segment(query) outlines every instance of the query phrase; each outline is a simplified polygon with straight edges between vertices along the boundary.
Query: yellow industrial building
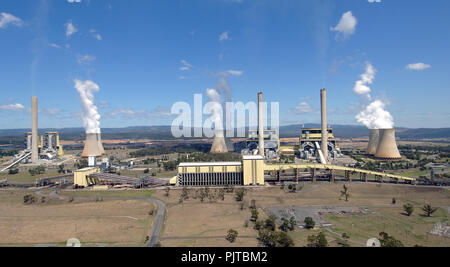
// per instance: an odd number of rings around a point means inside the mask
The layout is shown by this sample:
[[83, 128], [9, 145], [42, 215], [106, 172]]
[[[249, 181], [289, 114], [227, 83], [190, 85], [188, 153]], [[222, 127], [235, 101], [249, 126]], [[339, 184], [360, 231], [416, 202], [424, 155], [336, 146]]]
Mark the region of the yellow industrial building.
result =
[[232, 185], [236, 186], [245, 185], [264, 185], [264, 158], [261, 156], [255, 155], [257, 156], [244, 156], [242, 162], [228, 162], [206, 163], [180, 163], [178, 169], [178, 175], [176, 181], [171, 180], [171, 183], [175, 183], [180, 186], [221, 186]]
[[91, 185], [97, 184], [97, 181], [94, 180], [88, 177], [92, 174], [100, 172], [98, 171], [100, 170], [96, 167], [89, 167], [87, 168], [86, 168], [74, 171], [74, 185], [76, 185], [79, 187], [87, 187]]

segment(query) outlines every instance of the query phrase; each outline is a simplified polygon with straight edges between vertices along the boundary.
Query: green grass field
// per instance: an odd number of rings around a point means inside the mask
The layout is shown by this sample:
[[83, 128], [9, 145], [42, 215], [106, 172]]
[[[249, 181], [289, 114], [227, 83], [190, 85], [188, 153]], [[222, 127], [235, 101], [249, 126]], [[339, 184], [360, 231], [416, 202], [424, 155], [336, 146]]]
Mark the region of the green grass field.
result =
[[326, 220], [334, 225], [330, 229], [340, 235], [347, 233], [350, 237], [350, 245], [359, 246], [364, 244], [370, 238], [378, 238], [380, 232], [385, 232], [399, 240], [406, 246], [410, 247], [417, 245], [426, 246], [432, 244], [435, 246], [449, 246], [448, 240], [428, 234], [436, 222], [449, 220], [445, 210], [439, 209], [431, 218], [423, 217], [420, 205], [415, 207], [415, 212], [409, 217], [403, 214], [403, 210], [401, 206], [391, 208], [377, 208], [373, 209], [373, 213], [352, 215], [326, 215]]
[[23, 170], [21, 169], [18, 174], [12, 175], [11, 175], [6, 172], [7, 173], [0, 174], [0, 180], [7, 179], [12, 182], [33, 183], [40, 179], [45, 178], [54, 177], [64, 175], [58, 173], [57, 169], [47, 169], [45, 173], [43, 174], [33, 176], [27, 171], [29, 170]]

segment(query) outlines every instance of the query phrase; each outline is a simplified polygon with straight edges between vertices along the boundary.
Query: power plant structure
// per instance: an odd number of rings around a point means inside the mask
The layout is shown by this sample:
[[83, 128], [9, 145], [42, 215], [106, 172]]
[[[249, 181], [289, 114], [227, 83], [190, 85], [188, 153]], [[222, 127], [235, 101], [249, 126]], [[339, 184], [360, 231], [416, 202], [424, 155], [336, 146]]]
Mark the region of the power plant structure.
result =
[[81, 157], [84, 158], [88, 159], [88, 163], [89, 167], [92, 167], [97, 166], [97, 159], [105, 155], [105, 153], [101, 139], [101, 134], [99, 133], [86, 133], [86, 137], [85, 142], [84, 149], [82, 153]]
[[[276, 130], [264, 130], [264, 145], [266, 158], [271, 159], [275, 159], [279, 157], [280, 151], [280, 141], [278, 133]], [[245, 142], [244, 147], [241, 151], [241, 154], [246, 156], [249, 155], [255, 155], [259, 154], [259, 130], [249, 130], [248, 138]]]
[[399, 152], [396, 141], [395, 133], [395, 129], [370, 129], [369, 143], [366, 152], [369, 155], [373, 156], [378, 159], [396, 160], [402, 158]]
[[379, 135], [379, 139], [377, 151], [375, 155], [375, 158], [384, 159], [388, 159], [393, 160], [402, 158], [399, 152], [396, 141], [395, 133], [395, 129], [381, 129]]
[[[322, 146], [322, 128], [303, 128], [300, 139], [300, 158], [305, 160], [320, 159], [320, 155], [324, 146]], [[328, 137], [327, 140], [328, 154], [328, 158], [338, 158], [342, 156], [340, 148], [334, 135], [332, 127], [328, 127], [327, 133]]]
[[228, 153], [228, 150], [227, 145], [225, 139], [223, 130], [217, 130], [215, 133], [215, 137], [214, 137], [210, 153], [215, 154]]
[[327, 100], [326, 89], [321, 89], [320, 93], [321, 105], [321, 128], [303, 128], [300, 140], [300, 158], [307, 160], [313, 159], [317, 159], [323, 164], [327, 164], [331, 158], [338, 158], [342, 156], [341, 152], [337, 144], [337, 141], [333, 134], [333, 129], [327, 125]]
[[379, 142], [380, 130], [378, 129], [370, 129], [369, 132], [369, 143], [366, 152], [366, 154], [374, 156], [376, 154]]

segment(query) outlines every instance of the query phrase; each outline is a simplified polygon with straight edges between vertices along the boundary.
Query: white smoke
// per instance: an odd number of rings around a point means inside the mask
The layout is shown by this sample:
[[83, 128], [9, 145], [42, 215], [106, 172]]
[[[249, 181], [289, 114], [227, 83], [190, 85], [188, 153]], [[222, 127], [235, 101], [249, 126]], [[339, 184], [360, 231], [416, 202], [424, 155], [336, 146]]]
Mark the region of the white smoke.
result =
[[100, 133], [100, 121], [101, 117], [98, 111], [97, 107], [94, 103], [94, 97], [93, 93], [99, 92], [100, 88], [97, 84], [90, 80], [83, 81], [75, 79], [74, 81], [76, 90], [77, 90], [80, 96], [80, 102], [83, 109], [83, 123], [86, 133]]
[[385, 110], [385, 103], [379, 100], [377, 100], [366, 106], [368, 107], [355, 117], [358, 122], [363, 124], [370, 129], [390, 129], [394, 128], [394, 120], [392, 116], [389, 112]]
[[214, 123], [215, 131], [216, 135], [223, 136], [223, 114], [222, 103], [222, 99], [219, 93], [214, 89], [208, 89], [207, 88], [206, 93], [212, 104], [211, 111], [211, 115], [210, 120]]
[[[372, 129], [390, 129], [394, 128], [394, 118], [389, 112], [385, 110], [386, 103], [380, 100], [376, 100], [367, 105], [366, 105], [365, 109], [356, 116], [356, 120], [360, 123], [364, 124], [367, 128]], [[353, 91], [360, 96], [364, 97], [369, 101], [372, 99], [371, 94], [372, 89], [368, 86], [373, 83], [375, 79], [376, 69], [369, 63], [367, 63], [365, 73], [361, 75], [361, 79], [356, 82]]]
[[360, 76], [362, 80], [358, 80], [355, 84], [354, 89], [353, 89], [356, 94], [366, 97], [369, 101], [371, 98], [371, 89], [368, 85], [372, 84], [375, 78], [376, 70], [370, 63], [367, 63], [366, 68], [366, 72]]

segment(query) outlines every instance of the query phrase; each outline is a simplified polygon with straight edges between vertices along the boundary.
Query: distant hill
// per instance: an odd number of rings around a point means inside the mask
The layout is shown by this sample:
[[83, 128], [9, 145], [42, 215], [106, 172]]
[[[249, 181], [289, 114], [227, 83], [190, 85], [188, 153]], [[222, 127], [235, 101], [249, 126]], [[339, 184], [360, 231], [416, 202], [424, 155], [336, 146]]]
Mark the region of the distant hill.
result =
[[[171, 135], [171, 126], [142, 126], [140, 127], [112, 128], [102, 128], [102, 138], [111, 140], [124, 139], [146, 139], [161, 140], [165, 139], [170, 140], [175, 138]], [[419, 129], [397, 128], [397, 138], [404, 140], [430, 139], [445, 138], [450, 138], [450, 128], [432, 129]], [[332, 125], [335, 136], [339, 138], [349, 138], [368, 137], [369, 133], [367, 127], [356, 125]], [[0, 144], [20, 144], [24, 142], [24, 133], [32, 130], [29, 129], [8, 129], [4, 130], [0, 130]], [[40, 129], [40, 133], [57, 130], [63, 140], [83, 140], [85, 136], [83, 128], [65, 128], [63, 129]], [[280, 127], [280, 135], [282, 138], [299, 137], [302, 129], [302, 125], [289, 125]], [[318, 124], [305, 124], [304, 127], [308, 128], [321, 126]]]

